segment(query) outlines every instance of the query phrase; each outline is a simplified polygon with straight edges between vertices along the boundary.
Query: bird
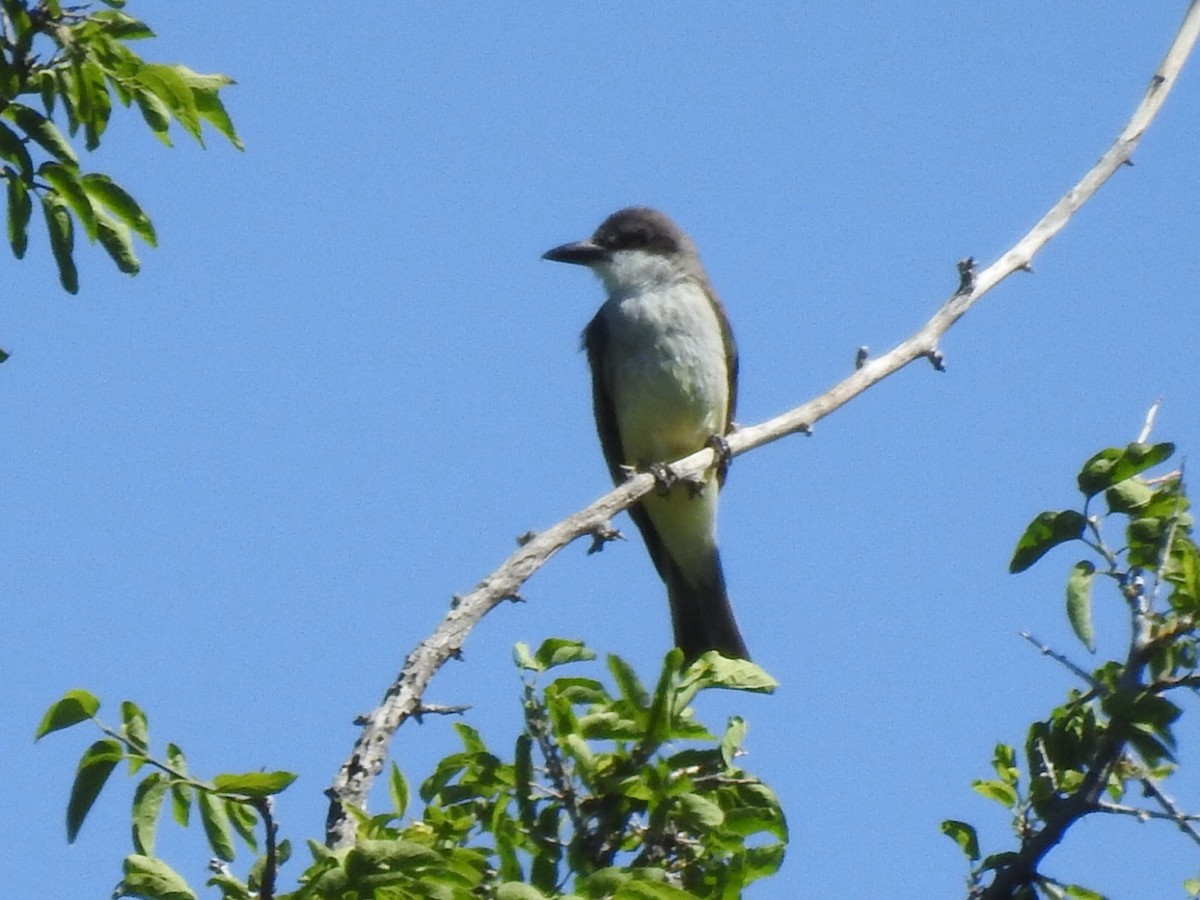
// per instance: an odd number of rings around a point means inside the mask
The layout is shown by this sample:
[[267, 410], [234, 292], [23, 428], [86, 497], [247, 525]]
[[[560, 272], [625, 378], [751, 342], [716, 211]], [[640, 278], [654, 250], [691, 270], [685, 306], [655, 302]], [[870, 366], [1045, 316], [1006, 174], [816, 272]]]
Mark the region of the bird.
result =
[[[738, 356], [728, 317], [708, 278], [693, 240], [667, 215], [647, 206], [624, 207], [606, 218], [588, 239], [560, 245], [544, 253], [542, 259], [585, 266], [599, 278], [608, 296], [583, 332], [582, 341], [591, 372], [593, 408], [602, 451], [613, 482], [620, 485], [634, 469], [655, 471], [661, 487], [628, 508], [668, 594], [675, 644], [689, 663], [711, 649], [729, 658], [750, 660], [730, 603], [716, 538], [718, 498], [729, 456], [724, 437], [732, 430], [737, 394]], [[671, 483], [665, 465], [706, 447], [715, 446], [719, 461], [699, 483]]]

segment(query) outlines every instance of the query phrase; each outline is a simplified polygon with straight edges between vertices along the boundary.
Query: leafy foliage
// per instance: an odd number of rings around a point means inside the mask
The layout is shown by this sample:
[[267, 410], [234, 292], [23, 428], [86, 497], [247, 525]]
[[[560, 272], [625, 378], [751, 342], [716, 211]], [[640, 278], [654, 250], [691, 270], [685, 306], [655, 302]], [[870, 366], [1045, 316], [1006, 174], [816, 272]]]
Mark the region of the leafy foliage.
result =
[[[524, 672], [524, 727], [508, 760], [493, 752], [469, 724], [456, 726], [464, 749], [445, 758], [418, 789], [425, 808], [421, 818], [405, 818], [411, 799], [408, 784], [394, 765], [388, 785], [393, 810], [373, 817], [356, 811], [358, 839], [353, 846], [336, 851], [310, 841], [313, 861], [290, 900], [427, 897], [465, 900], [482, 896], [508, 900], [560, 897], [672, 900], [691, 897], [737, 897], [745, 885], [775, 872], [781, 863], [788, 832], [775, 793], [736, 764], [747, 729], [742, 719], [733, 718], [719, 739], [694, 719], [689, 703], [703, 690], [719, 688], [764, 692], [775, 684], [758, 666], [709, 654], [685, 670], [679, 650], [670, 653], [653, 692], [647, 690], [627, 663], [614, 656], [607, 661], [611, 685], [583, 675], [562, 675], [539, 689], [538, 678], [553, 669], [592, 661], [594, 654], [577, 642], [551, 639], [534, 652], [518, 646], [517, 663]], [[268, 847], [242, 881], [221, 864], [209, 882], [227, 900], [273, 897], [274, 866], [288, 858], [284, 841], [276, 853], [268, 797], [288, 787], [294, 777], [285, 772], [219, 775], [204, 783], [189, 776], [181, 750], [169, 744], [163, 762], [150, 756], [147, 719], [133, 703], [122, 704], [123, 728], [113, 731], [95, 718], [100, 703], [86, 692], [72, 691], [47, 711], [37, 737], [91, 720], [106, 734], [84, 754], [69, 805], [68, 834], [72, 840], [116, 764], [127, 760], [132, 775], [145, 766], [154, 769], [136, 785], [132, 809], [134, 853], [125, 860], [122, 893], [146, 898], [184, 898], [196, 896], [182, 878], [153, 853], [156, 824], [168, 792], [175, 799], [175, 819], [184, 825], [194, 805], [213, 854], [225, 863], [235, 858], [235, 836], [257, 853], [256, 826], [267, 827]]]
[[90, 242], [98, 241], [120, 271], [136, 275], [140, 265], [133, 248], [133, 234], [152, 246], [156, 244], [154, 224], [130, 194], [105, 174], [83, 171], [73, 141], [81, 138], [85, 150], [98, 148], [116, 102], [126, 107], [136, 104], [151, 131], [169, 147], [172, 121], [203, 145], [203, 124], [210, 126], [240, 149], [242, 145], [220, 97], [220, 90], [233, 82], [227, 76], [199, 74], [184, 66], [147, 62], [135, 53], [129, 43], [154, 36], [147, 25], [123, 11], [124, 0], [104, 0], [105, 9], [91, 12], [87, 6], [67, 6], [56, 0], [0, 0], [4, 30], [0, 43], [0, 177], [5, 181], [7, 202], [7, 237], [14, 256], [20, 260], [26, 254], [34, 196], [39, 200], [62, 287], [74, 295], [80, 286], [74, 256], [76, 230], [81, 230]]
[[[1018, 849], [982, 856], [975, 827], [956, 819], [943, 822], [942, 830], [960, 846], [973, 866], [967, 883], [972, 898], [1102, 898], [1084, 886], [1063, 884], [1038, 871], [1043, 858], [1083, 816], [1100, 813], [1170, 821], [1198, 844], [1197, 818], [1180, 812], [1161, 787], [1176, 767], [1174, 726], [1182, 711], [1169, 696], [1199, 688], [1197, 622], [1200, 617], [1200, 550], [1192, 537], [1193, 525], [1181, 469], [1150, 479], [1141, 474], [1172, 456], [1172, 444], [1136, 444], [1101, 451], [1086, 462], [1077, 479], [1083, 509], [1040, 513], [1022, 535], [1009, 569], [1016, 573], [1029, 567], [1056, 546], [1079, 541], [1096, 557], [1075, 563], [1067, 579], [1067, 617], [1076, 635], [1091, 653], [1096, 647], [1092, 615], [1093, 583], [1098, 577], [1115, 587], [1114, 595], [1128, 608], [1131, 631], [1126, 658], [1109, 660], [1089, 672], [1047, 647], [1040, 648], [1063, 664], [1084, 683], [1045, 719], [1031, 724], [1023, 747], [1024, 773], [1014, 746], [997, 744], [991, 761], [997, 777], [974, 782], [975, 791], [1008, 809]], [[1125, 546], [1113, 550], [1104, 536], [1104, 525], [1119, 523]], [[1149, 809], [1122, 803], [1133, 788], [1154, 803]], [[1103, 494], [1107, 512], [1094, 514], [1092, 505]], [[1200, 881], [1191, 881], [1187, 890], [1200, 894]]]
[[228, 887], [223, 896], [249, 899], [251, 892], [273, 887], [275, 869], [291, 852], [286, 842], [276, 845], [269, 798], [287, 788], [296, 778], [289, 772], [259, 772], [217, 775], [212, 781], [200, 781], [189, 774], [184, 754], [175, 744], [168, 744], [162, 760], [151, 754], [147, 717], [136, 704], [126, 700], [121, 706], [121, 727], [115, 730], [97, 718], [101, 701], [86, 691], [72, 690], [50, 707], [36, 731], [34, 739], [90, 721], [106, 736], [92, 744], [82, 755], [67, 806], [67, 840], [74, 841], [94, 803], [118, 764], [126, 763], [131, 776], [150, 768], [134, 789], [131, 813], [134, 853], [124, 861], [124, 876], [118, 895], [175, 900], [196, 896], [181, 877], [164, 861], [153, 856], [158, 823], [166, 795], [172, 795], [172, 814], [179, 824], [187, 826], [193, 804], [198, 808], [203, 828], [214, 856], [226, 862], [235, 859], [235, 833], [252, 852], [259, 852], [255, 829], [262, 821], [267, 833], [266, 847], [244, 884], [221, 870], [208, 883]]

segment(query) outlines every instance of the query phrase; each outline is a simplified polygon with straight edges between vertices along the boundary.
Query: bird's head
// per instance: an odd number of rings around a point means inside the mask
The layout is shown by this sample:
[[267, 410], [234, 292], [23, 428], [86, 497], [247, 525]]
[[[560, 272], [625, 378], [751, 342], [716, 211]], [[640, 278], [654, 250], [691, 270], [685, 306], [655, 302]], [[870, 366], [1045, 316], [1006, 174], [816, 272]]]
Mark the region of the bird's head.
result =
[[589, 239], [557, 246], [543, 254], [543, 259], [588, 266], [603, 282], [611, 295], [666, 286], [690, 277], [703, 276], [696, 249], [690, 238], [665, 214], [647, 207], [630, 207], [609, 215]]

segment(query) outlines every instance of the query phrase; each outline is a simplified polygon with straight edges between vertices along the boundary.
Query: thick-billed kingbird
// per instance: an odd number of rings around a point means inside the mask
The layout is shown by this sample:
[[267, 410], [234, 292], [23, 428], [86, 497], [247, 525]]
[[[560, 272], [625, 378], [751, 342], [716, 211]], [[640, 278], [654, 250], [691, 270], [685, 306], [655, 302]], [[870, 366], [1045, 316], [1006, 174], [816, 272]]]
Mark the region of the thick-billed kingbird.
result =
[[[735, 344], [724, 309], [711, 287], [693, 242], [670, 218], [654, 209], [635, 207], [618, 211], [606, 219], [589, 239], [559, 246], [543, 254], [545, 259], [588, 266], [601, 280], [609, 296], [582, 335], [592, 375], [594, 413], [605, 459], [615, 484], [628, 477], [629, 468], [658, 467], [696, 452], [730, 432], [735, 407], [738, 365]], [[728, 599], [716, 539], [716, 514], [725, 458], [698, 484], [678, 484], [644, 497], [628, 511], [641, 532], [654, 564], [668, 591], [675, 641], [689, 661], [714, 648], [729, 657], [749, 659]]]

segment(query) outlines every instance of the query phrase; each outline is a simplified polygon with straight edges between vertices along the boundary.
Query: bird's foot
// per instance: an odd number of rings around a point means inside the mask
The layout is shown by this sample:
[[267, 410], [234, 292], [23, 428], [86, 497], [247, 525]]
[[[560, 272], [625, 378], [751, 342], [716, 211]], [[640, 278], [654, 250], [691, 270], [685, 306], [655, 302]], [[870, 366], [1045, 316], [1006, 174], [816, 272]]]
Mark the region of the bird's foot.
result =
[[718, 482], [723, 484], [733, 457], [728, 442], [724, 436], [713, 433], [705, 444], [714, 450], [715, 466]]
[[680, 479], [667, 464], [660, 462], [655, 462], [647, 465], [645, 470], [654, 477], [656, 484], [656, 492], [661, 496], [667, 495], [673, 487], [679, 483]]

